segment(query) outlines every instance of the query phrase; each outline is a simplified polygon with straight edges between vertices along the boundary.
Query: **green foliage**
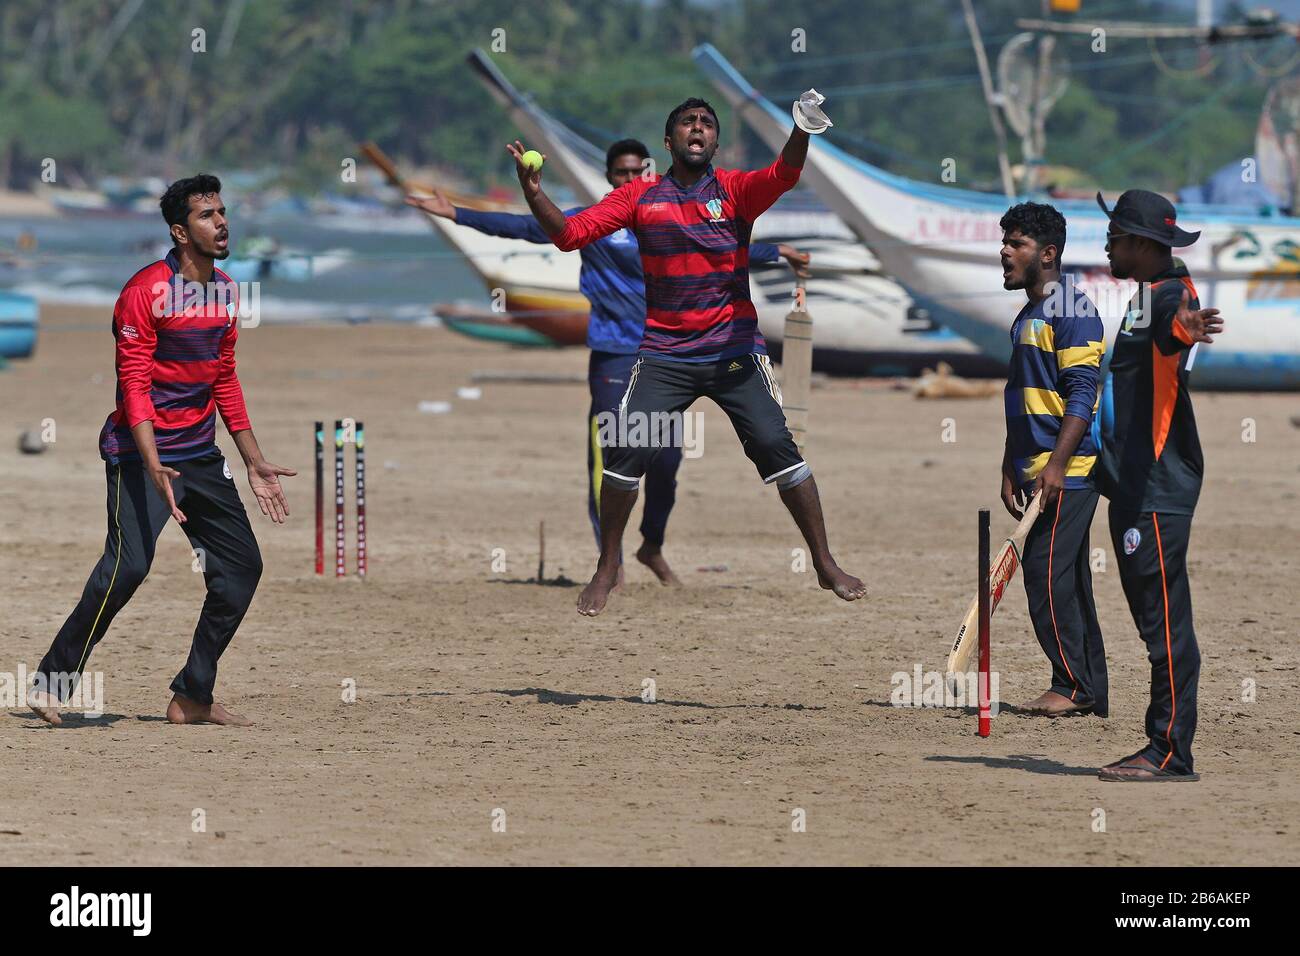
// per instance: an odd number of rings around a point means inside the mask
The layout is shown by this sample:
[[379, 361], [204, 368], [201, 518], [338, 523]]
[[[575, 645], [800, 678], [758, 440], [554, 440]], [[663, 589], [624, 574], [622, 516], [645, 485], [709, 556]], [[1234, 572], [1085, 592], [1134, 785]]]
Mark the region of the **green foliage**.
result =
[[26, 158], [65, 157], [74, 162], [84, 161], [116, 146], [120, 138], [106, 114], [103, 104], [88, 96], [74, 96], [62, 95], [43, 87], [24, 86], [0, 89], [0, 148], [10, 145], [21, 146], [22, 153]]
[[[510, 79], [603, 148], [608, 137], [637, 135], [662, 162], [662, 123], [670, 107], [689, 95], [704, 95], [719, 108], [725, 163], [756, 162], [768, 151], [739, 127], [689, 59], [697, 43], [712, 42], [762, 91], [781, 103], [812, 85], [829, 95], [836, 142], [876, 164], [919, 179], [937, 180], [943, 160], [956, 158], [961, 185], [992, 186], [997, 182], [996, 148], [958, 0], [549, 0], [528, 4], [506, 0], [146, 0], [121, 32], [114, 32], [132, 0], [7, 0], [0, 9], [0, 168], [14, 185], [30, 182], [43, 155], [90, 176], [107, 173], [177, 175], [197, 169], [274, 167], [295, 188], [336, 185], [339, 163], [361, 140], [374, 139], [405, 162], [452, 168], [480, 187], [513, 178], [503, 144], [517, 132], [463, 64], [468, 50], [482, 46]], [[1113, 41], [1101, 56], [1081, 37], [1059, 41], [1071, 64], [1071, 86], [1048, 121], [1048, 163], [1079, 168], [1111, 187], [1177, 188], [1253, 151], [1253, 131], [1269, 80], [1246, 65], [1239, 48], [1220, 48], [1218, 68], [1207, 77], [1169, 76], [1157, 69], [1144, 41]], [[1018, 0], [978, 0], [975, 4], [990, 60], [1038, 4]], [[1084, 13], [1099, 19], [1187, 19], [1185, 12], [1151, 0], [1087, 0]], [[1195, 66], [1195, 49], [1175, 44], [1161, 50], [1178, 64]], [[195, 30], [205, 31], [206, 51], [190, 52]], [[807, 52], [792, 51], [793, 31], [802, 31]]]

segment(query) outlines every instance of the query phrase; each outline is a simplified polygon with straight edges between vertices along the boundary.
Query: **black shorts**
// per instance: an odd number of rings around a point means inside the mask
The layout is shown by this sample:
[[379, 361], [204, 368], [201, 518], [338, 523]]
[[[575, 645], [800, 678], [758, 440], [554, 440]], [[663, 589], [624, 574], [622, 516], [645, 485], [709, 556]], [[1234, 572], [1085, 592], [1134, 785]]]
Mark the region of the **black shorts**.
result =
[[682, 414], [702, 395], [713, 399], [729, 417], [745, 451], [765, 483], [770, 483], [805, 464], [787, 427], [782, 409], [781, 395], [768, 355], [752, 353], [712, 363], [694, 363], [668, 360], [644, 354], [634, 366], [618, 411], [618, 427], [599, 431], [604, 452], [604, 475], [627, 488], [636, 485], [659, 449], [690, 438], [677, 432]]

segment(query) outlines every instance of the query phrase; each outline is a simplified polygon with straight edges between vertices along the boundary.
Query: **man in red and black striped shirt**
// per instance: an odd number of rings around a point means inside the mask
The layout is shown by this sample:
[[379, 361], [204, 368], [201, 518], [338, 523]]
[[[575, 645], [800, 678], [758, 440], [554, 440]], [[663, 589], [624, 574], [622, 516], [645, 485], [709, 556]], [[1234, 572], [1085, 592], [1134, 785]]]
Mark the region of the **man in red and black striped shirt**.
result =
[[506, 147], [515, 158], [520, 182], [532, 212], [557, 247], [569, 252], [625, 227], [636, 234], [643, 266], [647, 311], [644, 339], [619, 409], [618, 437], [607, 436], [601, 499], [601, 554], [594, 577], [578, 598], [579, 613], [598, 615], [616, 583], [623, 530], [647, 466], [659, 449], [682, 439], [670, 433], [696, 398], [707, 395], [724, 408], [764, 482], [775, 484], [807, 542], [820, 584], [847, 601], [866, 596], [863, 582], [839, 568], [829, 550], [816, 485], [786, 426], [779, 392], [748, 289], [749, 242], [754, 220], [799, 180], [810, 137], [797, 122], [780, 156], [770, 166], [758, 171], [715, 170], [710, 162], [718, 146], [717, 113], [703, 100], [691, 97], [672, 111], [666, 123], [664, 143], [673, 160], [666, 176], [646, 174], [615, 189], [597, 204], [567, 218], [541, 190], [540, 172], [524, 166], [522, 143]]
[[167, 257], [137, 272], [123, 288], [114, 310], [112, 328], [116, 343], [117, 403], [99, 435], [107, 480], [108, 534], [104, 554], [85, 585], [80, 601], [58, 633], [35, 674], [29, 700], [36, 713], [51, 724], [62, 723], [57, 710], [79, 680], [90, 653], [148, 573], [157, 540], [169, 518], [175, 518], [192, 544], [195, 569], [204, 572], [207, 593], [186, 664], [170, 685], [174, 695], [165, 714], [172, 723], [249, 723], [212, 700], [218, 661], [247, 610], [263, 568], [260, 553], [228, 465], [216, 444], [216, 417], [219, 412], [246, 465], [249, 482], [264, 515], [281, 524], [289, 512], [278, 477], [296, 474], [264, 459], [248, 421], [234, 355], [240, 317], [236, 285], [214, 263], [229, 256], [229, 230], [218, 178], [203, 174], [171, 184], [159, 203], [174, 244]]

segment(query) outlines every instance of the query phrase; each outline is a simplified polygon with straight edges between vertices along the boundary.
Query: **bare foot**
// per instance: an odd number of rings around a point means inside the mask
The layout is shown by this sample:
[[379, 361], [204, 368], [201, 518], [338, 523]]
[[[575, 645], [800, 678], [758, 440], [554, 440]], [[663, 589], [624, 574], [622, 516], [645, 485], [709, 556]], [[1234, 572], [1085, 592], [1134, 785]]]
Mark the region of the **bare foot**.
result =
[[837, 596], [846, 601], [854, 601], [865, 597], [867, 592], [866, 586], [860, 579], [845, 572], [836, 565], [831, 565], [825, 569], [817, 568], [818, 580], [822, 588], [832, 590]]
[[610, 593], [615, 593], [621, 590], [625, 583], [625, 579], [624, 566], [620, 563], [615, 584]]
[[1018, 709], [1028, 714], [1052, 717], [1061, 716], [1090, 709], [1088, 707], [1077, 705], [1068, 698], [1058, 693], [1049, 690]]
[[663, 555], [660, 547], [645, 540], [634, 556], [639, 562], [649, 568], [664, 586], [682, 586], [682, 583], [671, 569]]
[[622, 565], [612, 573], [603, 569], [598, 565], [597, 570], [589, 583], [580, 594], [577, 604], [578, 613], [587, 616], [596, 616], [604, 609], [610, 593], [618, 583], [618, 572]]
[[47, 692], [32, 690], [28, 696], [28, 703], [33, 712], [44, 721], [53, 726], [59, 726], [63, 723], [58, 712], [59, 703], [57, 698]]
[[222, 704], [215, 702], [210, 705], [201, 704], [175, 693], [167, 708], [166, 717], [169, 722], [176, 724], [211, 723], [228, 726], [251, 726], [253, 721], [228, 711]]

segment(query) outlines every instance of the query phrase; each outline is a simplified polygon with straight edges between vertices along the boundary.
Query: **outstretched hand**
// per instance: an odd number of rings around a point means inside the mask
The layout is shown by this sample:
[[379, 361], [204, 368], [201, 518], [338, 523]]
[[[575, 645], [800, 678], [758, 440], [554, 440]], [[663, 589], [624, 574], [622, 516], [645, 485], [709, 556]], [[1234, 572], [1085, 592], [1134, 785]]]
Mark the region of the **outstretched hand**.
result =
[[428, 213], [455, 221], [456, 217], [454, 205], [436, 189], [432, 189], [432, 196], [427, 196], [411, 194], [405, 197], [405, 203]]
[[1189, 292], [1184, 288], [1175, 318], [1188, 332], [1195, 342], [1211, 343], [1214, 335], [1223, 332], [1224, 324], [1218, 309], [1213, 308], [1193, 310], [1189, 308]]
[[248, 476], [250, 487], [257, 499], [261, 511], [276, 523], [283, 523], [290, 512], [279, 480], [279, 476], [295, 476], [297, 471], [269, 463], [265, 459], [248, 465]]

